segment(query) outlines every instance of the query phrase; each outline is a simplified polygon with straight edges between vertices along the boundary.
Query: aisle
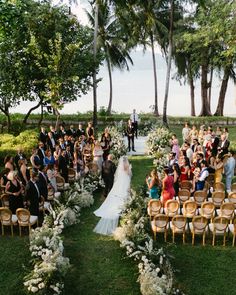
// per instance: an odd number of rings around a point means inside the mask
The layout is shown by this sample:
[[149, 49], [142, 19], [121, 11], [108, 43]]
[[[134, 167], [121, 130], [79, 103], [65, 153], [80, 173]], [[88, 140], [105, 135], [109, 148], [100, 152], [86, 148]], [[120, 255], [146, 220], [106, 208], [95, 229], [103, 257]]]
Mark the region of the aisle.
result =
[[[147, 137], [141, 136], [139, 136], [137, 140], [135, 137], [134, 141], [135, 153], [134, 151], [128, 152], [128, 154], [129, 156], [134, 155], [145, 155], [147, 151], [146, 148], [146, 143]], [[128, 141], [126, 136], [124, 139], [126, 146], [128, 146]]]
[[91, 208], [85, 209], [82, 211], [79, 224], [67, 229], [65, 233], [65, 255], [70, 258], [72, 268], [66, 279], [65, 286], [65, 294], [72, 295], [140, 295], [139, 284], [136, 282], [138, 273], [137, 265], [130, 259], [126, 259], [124, 251], [120, 248], [119, 243], [113, 240], [112, 237], [102, 236], [94, 233], [93, 230], [99, 219], [92, 212], [99, 207], [102, 202], [100, 194], [95, 194], [95, 203]]

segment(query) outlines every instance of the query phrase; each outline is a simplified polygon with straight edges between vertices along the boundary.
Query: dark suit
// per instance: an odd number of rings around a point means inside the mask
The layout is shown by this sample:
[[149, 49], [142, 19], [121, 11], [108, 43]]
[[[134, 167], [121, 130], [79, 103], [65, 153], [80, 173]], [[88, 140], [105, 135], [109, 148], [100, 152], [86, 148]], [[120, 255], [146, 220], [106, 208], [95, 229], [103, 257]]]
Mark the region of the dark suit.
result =
[[105, 185], [105, 191], [104, 193], [106, 197], [107, 195], [111, 189], [113, 185], [114, 180], [114, 176], [116, 168], [115, 164], [111, 161], [109, 160], [107, 160], [103, 162], [102, 167], [102, 177], [104, 181]]
[[[220, 140], [218, 145], [218, 149], [221, 155], [223, 155], [228, 153], [228, 150], [230, 143], [228, 140], [225, 140], [224, 143], [221, 141], [223, 140]], [[223, 145], [221, 144], [223, 143]]]
[[[39, 214], [39, 208], [40, 194], [39, 185], [37, 182], [34, 184], [31, 179], [27, 184], [25, 190], [25, 201], [29, 201], [30, 203], [29, 208], [29, 212], [30, 210], [31, 215], [35, 215], [38, 216]], [[34, 186], [37, 185], [38, 189], [38, 191], [36, 187]]]
[[132, 143], [132, 149], [134, 152], [134, 139], [135, 129], [133, 125], [128, 125], [126, 131], [126, 132], [128, 139], [128, 148], [130, 152], [131, 145]]
[[85, 136], [85, 130], [83, 129], [77, 129], [76, 133], [77, 137], [81, 137], [79, 136], [83, 135]]
[[48, 138], [47, 133], [40, 132], [39, 137], [39, 141], [43, 142], [44, 144], [45, 145], [46, 145], [47, 139]]
[[44, 197], [45, 200], [47, 200], [48, 196], [48, 187], [47, 189], [48, 183], [47, 177], [43, 172], [39, 172], [38, 178], [38, 182], [40, 194]]
[[69, 183], [68, 182], [68, 172], [67, 159], [61, 155], [60, 156], [58, 160], [58, 168], [61, 175], [65, 180], [65, 182]]

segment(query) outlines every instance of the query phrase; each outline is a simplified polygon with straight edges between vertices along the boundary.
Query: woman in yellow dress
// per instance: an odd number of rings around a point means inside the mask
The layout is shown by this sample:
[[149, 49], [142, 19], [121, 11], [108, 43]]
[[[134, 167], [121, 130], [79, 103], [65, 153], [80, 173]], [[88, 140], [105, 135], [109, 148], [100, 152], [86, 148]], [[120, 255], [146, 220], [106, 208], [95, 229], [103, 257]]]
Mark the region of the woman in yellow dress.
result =
[[214, 164], [215, 172], [215, 183], [221, 182], [222, 181], [223, 165], [223, 160], [221, 155], [218, 155], [215, 160]]

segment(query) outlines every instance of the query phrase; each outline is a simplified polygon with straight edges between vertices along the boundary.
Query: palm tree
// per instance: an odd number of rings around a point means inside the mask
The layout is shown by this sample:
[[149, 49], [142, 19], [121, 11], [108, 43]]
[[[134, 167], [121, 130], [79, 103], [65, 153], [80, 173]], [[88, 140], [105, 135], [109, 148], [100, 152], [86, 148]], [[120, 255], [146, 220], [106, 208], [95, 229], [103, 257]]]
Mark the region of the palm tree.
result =
[[[112, 80], [112, 69], [115, 67], [121, 70], [125, 67], [128, 71], [129, 69], [128, 61], [132, 64], [134, 64], [129, 54], [129, 50], [126, 45], [125, 40], [127, 39], [122, 29], [118, 19], [112, 11], [109, 5], [107, 0], [100, 0], [98, 5], [97, 42], [97, 49], [102, 51], [105, 57], [109, 75], [109, 80], [110, 90], [109, 101], [107, 111], [108, 114], [111, 114], [112, 106], [113, 93]], [[88, 18], [92, 26], [96, 27], [95, 24], [94, 10], [91, 14], [87, 11]]]

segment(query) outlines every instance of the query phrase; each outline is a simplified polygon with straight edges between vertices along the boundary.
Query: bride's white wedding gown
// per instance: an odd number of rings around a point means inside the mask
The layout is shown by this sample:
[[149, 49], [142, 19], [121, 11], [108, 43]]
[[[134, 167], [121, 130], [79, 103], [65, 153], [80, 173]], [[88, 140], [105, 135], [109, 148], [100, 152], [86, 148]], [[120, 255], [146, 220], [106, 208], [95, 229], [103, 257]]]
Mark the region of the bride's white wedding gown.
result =
[[121, 157], [118, 165], [113, 186], [107, 197], [101, 206], [93, 213], [97, 216], [102, 218], [100, 220], [94, 229], [94, 232], [105, 235], [111, 235], [114, 231], [118, 225], [119, 219], [120, 214], [124, 206], [130, 195], [131, 168], [126, 157]]

